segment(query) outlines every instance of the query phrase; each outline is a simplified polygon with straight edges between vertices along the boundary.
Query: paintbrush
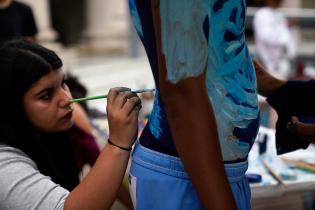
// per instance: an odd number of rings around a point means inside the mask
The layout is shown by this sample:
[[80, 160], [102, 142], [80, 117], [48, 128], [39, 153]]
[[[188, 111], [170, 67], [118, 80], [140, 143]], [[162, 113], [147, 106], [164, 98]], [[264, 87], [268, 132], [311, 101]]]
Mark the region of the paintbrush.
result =
[[310, 172], [315, 173], [315, 165], [301, 160], [292, 160], [284, 158], [282, 158], [287, 164], [291, 164], [295, 166], [296, 168], [304, 170]]
[[[81, 102], [91, 100], [93, 100], [106, 98], [109, 96], [107, 95], [99, 95], [97, 96], [93, 96], [81, 98], [71, 99], [70, 102]], [[155, 91], [155, 89], [138, 89], [140, 90], [131, 91], [134, 93], [138, 93], [151, 92]], [[122, 90], [121, 92], [128, 91], [126, 90]]]
[[262, 161], [262, 162], [264, 166], [272, 177], [280, 184], [285, 187], [287, 187], [287, 186], [284, 182], [282, 177], [276, 173], [274, 169], [265, 161]]

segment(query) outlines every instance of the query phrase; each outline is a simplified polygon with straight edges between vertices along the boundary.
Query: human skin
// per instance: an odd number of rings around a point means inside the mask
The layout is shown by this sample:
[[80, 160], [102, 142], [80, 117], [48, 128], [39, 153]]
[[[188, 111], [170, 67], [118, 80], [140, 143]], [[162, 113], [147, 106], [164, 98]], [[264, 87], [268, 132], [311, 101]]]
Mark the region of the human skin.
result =
[[[256, 73], [259, 94], [263, 95], [263, 96], [267, 97], [286, 83], [286, 81], [280, 80], [274, 77], [265, 70], [263, 66], [256, 61], [254, 61], [254, 65]], [[308, 124], [300, 122], [297, 117], [293, 116], [292, 117], [290, 122], [288, 122], [287, 128], [295, 135], [301, 139], [302, 139], [315, 143], [315, 124]]]
[[[87, 114], [80, 104], [75, 103], [74, 105], [73, 103], [74, 108], [73, 115], [73, 119], [75, 124], [87, 133], [88, 133], [93, 136], [93, 128], [89, 118]], [[127, 208], [125, 209], [133, 209], [133, 207], [132, 200], [131, 200], [128, 188], [126, 186], [122, 184], [119, 189], [117, 195], [117, 200]]]
[[43, 132], [54, 132], [63, 131], [68, 129], [72, 126], [73, 122], [72, 115], [73, 110], [73, 106], [69, 100], [72, 98], [71, 94], [67, 86], [64, 81], [65, 74], [61, 69], [56, 71], [51, 71], [46, 75], [41, 78], [31, 86], [29, 90], [24, 94], [23, 100], [24, 110], [27, 117], [34, 126], [38, 129]]
[[264, 68], [258, 61], [254, 60], [253, 62], [256, 74], [258, 90], [258, 93], [263, 96], [267, 97], [273, 93], [276, 90], [285, 84], [285, 81], [278, 79], [274, 77], [265, 70]]
[[[174, 84], [167, 80], [165, 59], [161, 50], [162, 46], [161, 41], [161, 24], [159, 8], [154, 6], [159, 4], [153, 0], [152, 9], [155, 32], [157, 39], [159, 74], [160, 78], [159, 83], [161, 95], [166, 111], [167, 116], [176, 148], [193, 184], [196, 189], [204, 209], [237, 209], [225, 173], [218, 137], [216, 124], [212, 108], [208, 98], [205, 83], [205, 74], [195, 77], [191, 77], [182, 80]], [[187, 107], [194, 107], [193, 109]]]
[[[89, 173], [75, 189], [69, 193], [66, 199], [64, 209], [74, 209], [78, 210], [83, 209], [110, 209], [111, 206], [115, 199], [125, 173], [130, 153], [115, 146], [107, 144], [100, 154], [96, 162]], [[29, 120], [35, 128], [42, 132], [48, 133], [52, 132], [65, 131], [71, 127], [73, 122], [72, 115], [73, 110], [72, 105], [69, 101], [72, 97], [67, 87], [64, 82], [64, 74], [62, 70], [57, 70], [49, 73], [41, 78], [30, 87], [23, 96], [23, 104], [26, 115]], [[109, 137], [113, 143], [122, 147], [130, 148], [134, 142], [138, 129], [138, 124], [137, 120], [140, 107], [140, 100], [135, 94], [130, 91], [121, 92], [122, 88], [114, 88], [109, 91], [107, 102], [107, 110], [110, 134]]]
[[7, 7], [11, 4], [12, 0], [0, 0], [0, 9], [3, 9]]
[[[89, 173], [77, 187], [67, 197], [64, 209], [66, 210], [71, 209], [110, 209], [111, 206], [116, 197], [116, 194], [121, 184], [127, 165], [130, 153], [112, 145], [107, 144]], [[129, 148], [132, 145], [137, 134], [138, 125], [137, 120], [140, 107], [140, 99], [134, 95], [131, 91], [127, 91], [120, 93], [121, 88], [110, 89], [107, 101], [107, 109], [109, 124], [110, 138], [112, 142], [120, 146]]]

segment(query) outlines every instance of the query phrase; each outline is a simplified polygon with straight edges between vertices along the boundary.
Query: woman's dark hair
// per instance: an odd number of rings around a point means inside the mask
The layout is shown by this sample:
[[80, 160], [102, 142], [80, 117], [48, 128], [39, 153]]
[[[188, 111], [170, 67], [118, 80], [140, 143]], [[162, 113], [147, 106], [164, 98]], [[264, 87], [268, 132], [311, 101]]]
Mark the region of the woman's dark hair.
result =
[[59, 71], [62, 66], [62, 61], [54, 52], [44, 47], [24, 39], [11, 41], [3, 45], [0, 51], [0, 90], [2, 94], [2, 98], [0, 108], [1, 117], [0, 128], [0, 142], [19, 149], [26, 153], [37, 165], [38, 169], [45, 175], [50, 176], [52, 180], [71, 191], [79, 182], [74, 153], [69, 139], [66, 132], [43, 134], [39, 133], [32, 125], [26, 117], [23, 106], [23, 96], [32, 85], [42, 77], [52, 71]]

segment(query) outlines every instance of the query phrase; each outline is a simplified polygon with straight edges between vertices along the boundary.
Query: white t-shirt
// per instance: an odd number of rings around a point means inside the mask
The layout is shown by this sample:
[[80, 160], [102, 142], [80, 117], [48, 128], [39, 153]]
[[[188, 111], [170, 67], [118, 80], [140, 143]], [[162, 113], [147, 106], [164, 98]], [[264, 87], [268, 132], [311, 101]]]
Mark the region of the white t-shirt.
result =
[[39, 172], [35, 163], [23, 152], [15, 148], [0, 144], [0, 210], [30, 210], [34, 209], [47, 210], [62, 210], [67, 196], [69, 193], [68, 191], [52, 181], [49, 176], [45, 176]]

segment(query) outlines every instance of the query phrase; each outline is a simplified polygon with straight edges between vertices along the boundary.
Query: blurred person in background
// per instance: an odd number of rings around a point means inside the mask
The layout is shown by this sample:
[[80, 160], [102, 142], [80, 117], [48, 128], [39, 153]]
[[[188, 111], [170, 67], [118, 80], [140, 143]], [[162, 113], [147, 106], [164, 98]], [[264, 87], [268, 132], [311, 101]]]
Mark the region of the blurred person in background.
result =
[[0, 46], [6, 41], [15, 38], [25, 37], [32, 41], [36, 42], [36, 35], [38, 31], [34, 17], [32, 9], [27, 5], [23, 3], [12, 0], [0, 0]]
[[282, 79], [286, 79], [291, 75], [290, 68], [291, 70], [290, 63], [295, 55], [295, 40], [290, 30], [289, 23], [285, 16], [279, 9], [282, 0], [265, 0], [265, 6], [261, 8], [255, 13], [253, 23], [254, 34], [257, 56], [259, 60], [266, 68], [270, 73], [278, 78]]

